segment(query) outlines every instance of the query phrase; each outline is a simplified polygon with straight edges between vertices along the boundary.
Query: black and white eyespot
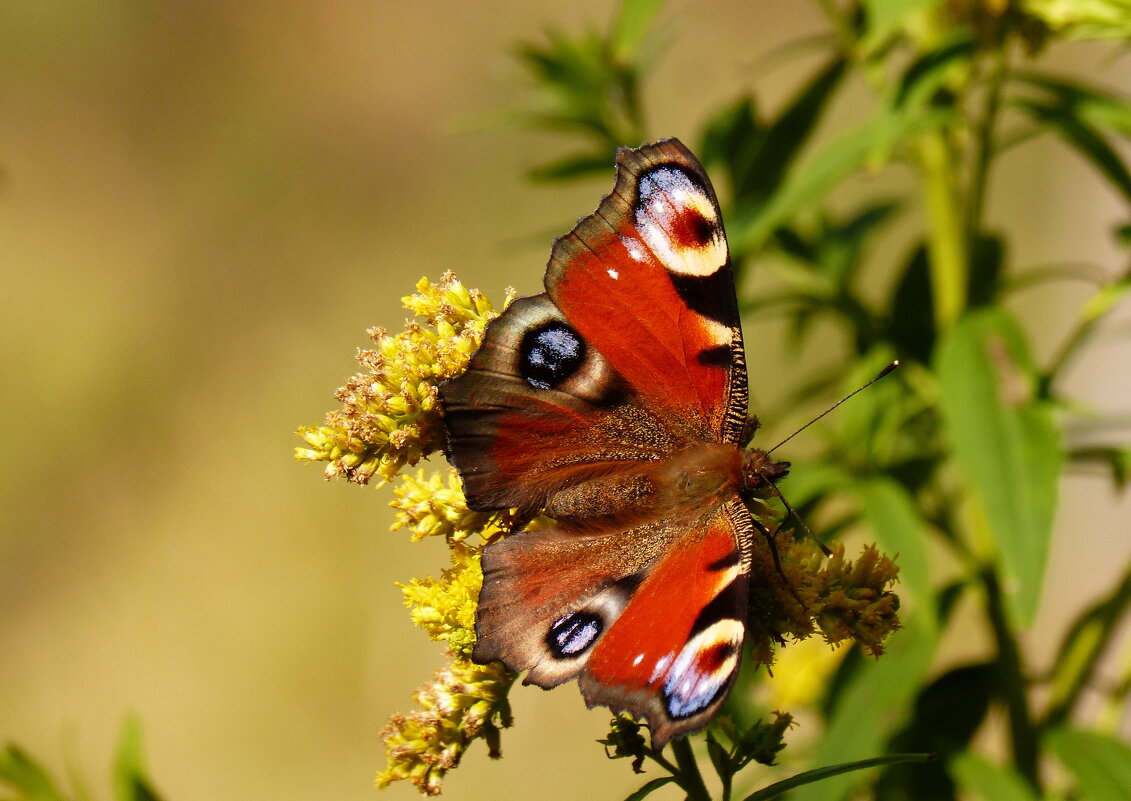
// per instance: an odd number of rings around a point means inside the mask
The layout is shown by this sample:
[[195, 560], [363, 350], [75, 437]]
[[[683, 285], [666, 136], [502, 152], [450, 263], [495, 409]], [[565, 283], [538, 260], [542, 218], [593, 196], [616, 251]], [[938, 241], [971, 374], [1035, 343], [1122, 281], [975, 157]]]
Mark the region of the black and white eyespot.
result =
[[574, 375], [584, 363], [586, 355], [585, 343], [577, 333], [564, 322], [553, 320], [529, 330], [524, 334], [519, 351], [519, 367], [522, 377], [536, 389], [554, 389]]
[[658, 167], [640, 176], [634, 220], [643, 239], [669, 270], [677, 275], [710, 276], [722, 269], [728, 262], [727, 246], [719, 213], [710, 193], [697, 179], [679, 167], [670, 164]]
[[558, 659], [569, 659], [579, 656], [591, 648], [604, 629], [604, 622], [600, 616], [586, 611], [578, 611], [561, 617], [550, 627], [545, 639], [546, 644], [553, 656]]
[[685, 719], [704, 712], [723, 697], [738, 669], [744, 633], [744, 624], [731, 618], [724, 618], [693, 636], [675, 658], [667, 669], [662, 689], [662, 696], [667, 713], [674, 720]]

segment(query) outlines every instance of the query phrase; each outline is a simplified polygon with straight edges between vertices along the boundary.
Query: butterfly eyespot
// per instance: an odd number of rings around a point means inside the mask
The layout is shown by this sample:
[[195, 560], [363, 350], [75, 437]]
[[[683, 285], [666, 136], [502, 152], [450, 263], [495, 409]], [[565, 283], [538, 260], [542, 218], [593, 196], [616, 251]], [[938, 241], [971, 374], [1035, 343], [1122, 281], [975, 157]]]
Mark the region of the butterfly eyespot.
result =
[[676, 658], [668, 672], [662, 690], [665, 706], [670, 716], [677, 720], [697, 715], [710, 707], [726, 692], [737, 669], [743, 631], [741, 623], [733, 620], [723, 620], [694, 636]]
[[546, 636], [546, 643], [553, 655], [559, 659], [573, 658], [583, 653], [591, 647], [604, 629], [604, 622], [599, 616], [586, 612], [576, 612], [558, 619], [551, 627]]
[[546, 390], [555, 388], [575, 373], [585, 362], [585, 343], [574, 330], [562, 322], [553, 321], [529, 330], [523, 337], [519, 352], [521, 376], [534, 388]]

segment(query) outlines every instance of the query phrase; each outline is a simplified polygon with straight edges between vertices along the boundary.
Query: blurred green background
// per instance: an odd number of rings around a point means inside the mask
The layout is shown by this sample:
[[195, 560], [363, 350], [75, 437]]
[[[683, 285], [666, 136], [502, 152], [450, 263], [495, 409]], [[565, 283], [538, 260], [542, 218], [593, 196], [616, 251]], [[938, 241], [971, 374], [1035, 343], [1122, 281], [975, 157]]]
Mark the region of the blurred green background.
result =
[[[490, 0], [474, 4], [283, 0], [274, 4], [17, 0], [0, 5], [0, 259], [3, 266], [0, 409], [9, 431], [0, 487], [0, 733], [55, 767], [79, 766], [103, 798], [110, 754], [125, 715], [140, 716], [154, 785], [169, 799], [368, 799], [384, 754], [378, 731], [443, 660], [439, 647], [409, 625], [394, 582], [437, 572], [446, 558], [442, 542], [410, 544], [403, 532], [389, 533], [388, 493], [320, 480], [319, 467], [294, 463], [295, 427], [320, 422], [370, 325], [400, 326], [400, 300], [420, 277], [451, 269], [498, 300], [509, 283], [526, 295], [538, 290], [550, 242], [609, 190], [609, 180], [546, 188], [526, 182], [525, 171], [557, 154], [558, 140], [510, 127], [507, 114], [530, 97], [513, 48], [548, 29], [606, 25], [613, 6], [588, 0], [557, 6]], [[824, 27], [813, 5], [767, 2], [673, 2], [663, 16], [672, 43], [645, 86], [652, 136], [691, 136], [708, 111], [746, 87], [772, 108], [814, 64], [802, 54], [766, 55]], [[503, 735], [504, 762], [491, 764], [478, 746], [444, 787], [448, 798], [621, 797], [640, 784], [623, 762], [606, 762], [594, 740], [606, 732], [607, 712], [586, 712], [573, 686], [549, 694], [530, 687], [512, 692], [517, 727]], [[1047, 140], [1020, 148], [1002, 161], [989, 216], [1018, 227], [1015, 262], [1041, 265], [1084, 258], [1109, 267], [1119, 262], [1109, 235], [1123, 209], [1085, 165]], [[1043, 605], [1025, 646], [1047, 664], [1057, 631], [1104, 586], [1131, 551], [1131, 502], [1114, 496], [1107, 479], [1080, 474], [1066, 479]], [[1109, 414], [1129, 409], [1131, 357], [1126, 309], [1070, 375], [1075, 392]], [[1074, 309], [1091, 290], [1088, 286], [1058, 284], [1026, 293], [1038, 343], [1051, 348], [1068, 328], [1066, 292]], [[1045, 64], [1120, 87], [1131, 86], [1131, 63], [1101, 48], [1060, 44]], [[774, 327], [747, 324], [748, 358], [762, 376], [788, 368]], [[983, 633], [956, 629], [943, 649], [950, 664], [977, 653]], [[832, 109], [832, 129], [855, 119], [851, 101]], [[754, 398], [773, 407], [773, 384], [755, 388]], [[390, 800], [418, 795], [404, 784], [384, 791]], [[766, 421], [783, 432], [802, 420]]]

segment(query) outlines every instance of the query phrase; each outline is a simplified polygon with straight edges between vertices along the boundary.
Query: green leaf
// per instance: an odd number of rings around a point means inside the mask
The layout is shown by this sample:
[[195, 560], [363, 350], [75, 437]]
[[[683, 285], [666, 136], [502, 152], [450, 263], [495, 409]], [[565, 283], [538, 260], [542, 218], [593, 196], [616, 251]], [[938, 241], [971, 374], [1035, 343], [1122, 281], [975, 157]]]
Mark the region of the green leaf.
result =
[[[933, 315], [925, 314], [921, 310], [934, 308], [933, 288], [931, 284], [926, 244], [921, 242], [914, 247], [889, 305], [892, 310], [888, 334], [895, 344], [900, 358], [913, 358], [923, 363], [929, 361], [937, 343], [937, 332]], [[969, 269], [967, 303], [969, 308], [991, 305], [998, 299], [1003, 288], [1002, 280], [1005, 257], [1005, 244], [1001, 237], [991, 234], [982, 234], [974, 238], [969, 247]]]
[[1044, 91], [1053, 100], [1069, 114], [1100, 129], [1110, 131], [1126, 138], [1131, 138], [1131, 101], [1097, 86], [1065, 80], [1059, 77], [1046, 74], [1029, 72], [1015, 74], [1013, 78], [1019, 82]]
[[651, 780], [626, 797], [625, 801], [640, 801], [656, 790], [675, 781], [674, 777], [669, 775]]
[[898, 484], [883, 475], [856, 482], [854, 489], [861, 506], [864, 518], [882, 550], [890, 554], [898, 554], [901, 585], [909, 590], [929, 617], [934, 608], [934, 594], [930, 579], [929, 558], [926, 548], [927, 534], [913, 498]]
[[980, 46], [977, 39], [964, 32], [960, 32], [956, 37], [921, 55], [910, 65], [901, 77], [893, 99], [896, 106], [905, 106], [930, 101], [935, 93], [945, 85], [949, 69], [957, 62], [970, 60]]
[[755, 141], [756, 149], [741, 171], [734, 176], [735, 202], [739, 205], [761, 204], [777, 190], [800, 150], [808, 140], [846, 70], [847, 62], [842, 58], [835, 58], [828, 63], [798, 94], [783, 110], [777, 118], [765, 128], [764, 135]]
[[540, 166], [531, 170], [528, 174], [531, 180], [539, 182], [553, 182], [587, 177], [595, 175], [607, 175], [614, 160], [610, 152], [603, 150], [593, 153], [583, 153], [570, 156]]
[[45, 770], [27, 754], [14, 745], [9, 745], [0, 755], [0, 784], [6, 784], [19, 793], [21, 801], [66, 801]]
[[[835, 764], [865, 759], [871, 754], [879, 753], [891, 732], [903, 722], [932, 661], [937, 641], [935, 624], [924, 619], [934, 612], [925, 609], [923, 614], [911, 614], [904, 619], [904, 627], [887, 642], [887, 651], [880, 659], [861, 661], [837, 694], [837, 700], [813, 760], [819, 764]], [[840, 776], [824, 782], [818, 787], [805, 787], [790, 795], [790, 801], [824, 801], [841, 798], [856, 785], [850, 776]]]
[[1028, 100], [1016, 100], [1013, 105], [1057, 134], [1089, 161], [1124, 195], [1125, 199], [1131, 201], [1131, 175], [1118, 153], [1088, 121], [1076, 115], [1072, 109], [1057, 105], [1050, 105]]
[[942, 410], [956, 461], [974, 496], [978, 499], [1009, 581], [1007, 585], [1013, 616], [1022, 626], [1030, 622], [1035, 612], [1045, 567], [1063, 456], [1058, 428], [1051, 406], [1031, 398], [1036, 374], [1022, 334], [1010, 316], [1002, 310], [989, 310], [963, 316], [940, 345], [936, 358]]
[[130, 717], [123, 725], [113, 769], [113, 784], [117, 801], [160, 801], [159, 797], [149, 784], [145, 774], [140, 723], [135, 718]]
[[862, 5], [866, 13], [867, 26], [861, 45], [865, 52], [870, 52], [898, 33], [910, 16], [919, 14], [930, 6], [940, 5], [939, 0], [863, 0]]
[[1010, 768], [994, 764], [982, 757], [972, 753], [962, 753], [950, 761], [950, 771], [963, 791], [972, 798], [981, 801], [1040, 801], [1039, 797], [1017, 772]]
[[[913, 720], [890, 743], [890, 749], [904, 752], [930, 752], [945, 760], [963, 751], [984, 722], [994, 695], [998, 671], [993, 663], [981, 663], [954, 668], [935, 679], [920, 692], [915, 702]], [[882, 801], [910, 797], [920, 801], [953, 801], [955, 794], [954, 781], [943, 761], [924, 766], [897, 765], [887, 768], [877, 783], [876, 797]]]
[[1094, 732], [1075, 729], [1060, 729], [1049, 733], [1045, 741], [1058, 758], [1074, 775], [1082, 796], [1091, 801], [1125, 801], [1131, 794], [1131, 747], [1113, 737]]
[[639, 50], [640, 45], [666, 0], [622, 0], [615, 20], [611, 38], [613, 51], [620, 58], [630, 58]]
[[[745, 797], [742, 801], [768, 801], [790, 790], [841, 775], [870, 768], [900, 763], [927, 762], [933, 758], [930, 754], [901, 754], [867, 759], [815, 769], [794, 776], [761, 789]], [[828, 798], [833, 797], [827, 795], [821, 797]]]
[[1072, 449], [1069, 454], [1069, 459], [1073, 464], [1090, 463], [1099, 463], [1110, 471], [1113, 484], [1117, 490], [1122, 491], [1126, 489], [1131, 478], [1131, 448], [1112, 446], [1090, 446]]
[[917, 132], [940, 126], [952, 116], [946, 109], [923, 114], [905, 115], [896, 110], [882, 109], [868, 122], [832, 142], [792, 174], [763, 206], [756, 209], [740, 211], [728, 227], [732, 250], [741, 253], [751, 252], [761, 247], [779, 225], [785, 224], [799, 211], [816, 207], [831, 189], [862, 166], [882, 163], [897, 144]]

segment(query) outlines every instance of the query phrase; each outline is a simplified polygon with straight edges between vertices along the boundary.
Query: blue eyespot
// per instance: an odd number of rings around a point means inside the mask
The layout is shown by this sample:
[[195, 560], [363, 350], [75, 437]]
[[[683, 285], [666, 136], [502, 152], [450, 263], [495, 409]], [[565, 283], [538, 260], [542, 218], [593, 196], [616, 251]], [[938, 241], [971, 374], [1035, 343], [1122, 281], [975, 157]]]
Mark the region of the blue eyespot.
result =
[[574, 374], [581, 366], [585, 357], [585, 344], [577, 333], [563, 322], [553, 321], [528, 331], [524, 336], [520, 348], [520, 370], [523, 378], [536, 389], [553, 389]]
[[552, 625], [546, 636], [546, 643], [553, 655], [560, 660], [575, 657], [591, 647], [603, 630], [604, 626], [602, 619], [596, 615], [586, 612], [576, 612], [561, 618]]

